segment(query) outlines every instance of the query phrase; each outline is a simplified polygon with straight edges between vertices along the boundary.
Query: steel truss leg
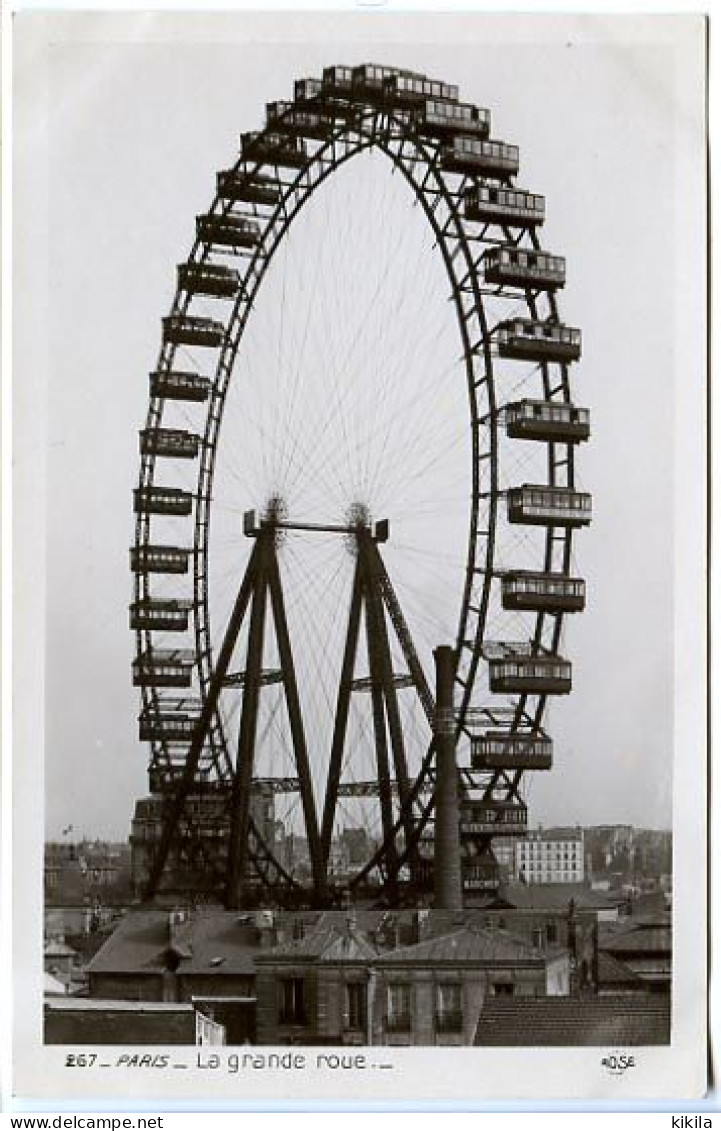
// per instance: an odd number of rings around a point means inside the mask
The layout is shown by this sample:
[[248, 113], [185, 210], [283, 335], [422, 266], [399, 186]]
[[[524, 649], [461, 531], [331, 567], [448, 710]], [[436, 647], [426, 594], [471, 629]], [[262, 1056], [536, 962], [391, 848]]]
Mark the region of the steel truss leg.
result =
[[[324, 807], [321, 838], [323, 858], [326, 869], [330, 852], [346, 738], [348, 717], [358, 646], [361, 616], [365, 614], [371, 698], [383, 837], [383, 862], [386, 866], [389, 896], [397, 901], [399, 866], [398, 838], [402, 831], [405, 842], [403, 859], [408, 862], [413, 880], [420, 876], [420, 860], [413, 813], [413, 791], [410, 783], [396, 688], [394, 682], [386, 612], [390, 616], [425, 712], [433, 700], [408, 632], [397, 604], [375, 542], [360, 532], [357, 539], [358, 553], [338, 696]], [[388, 747], [389, 735], [401, 814], [398, 821], [393, 820], [393, 790]]]
[[318, 825], [313, 788], [291, 644], [276, 552], [274, 543], [269, 553], [268, 572], [268, 581], [287, 708], [288, 712], [295, 760], [298, 776], [316, 900], [320, 901], [324, 899], [327, 887], [326, 870]]
[[380, 804], [380, 818], [383, 823], [383, 838], [386, 845], [386, 862], [388, 869], [388, 892], [390, 897], [396, 904], [398, 892], [398, 858], [397, 847], [393, 831], [393, 798], [388, 761], [388, 744], [386, 740], [386, 718], [384, 700], [384, 687], [378, 660], [377, 634], [366, 605], [366, 634], [368, 642], [368, 655], [370, 663], [370, 696], [374, 721], [374, 732], [376, 739], [376, 764], [378, 768], [378, 789]]
[[374, 639], [375, 660], [385, 705], [389, 731], [406, 844], [409, 848], [408, 857], [413, 881], [417, 880], [419, 868], [418, 850], [413, 837], [413, 819], [409, 798], [409, 786], [408, 769], [396, 689], [393, 678], [392, 661], [380, 578], [374, 568], [374, 557], [380, 557], [369, 553], [366, 565], [367, 588], [366, 593], [366, 617]]
[[238, 753], [231, 791], [231, 824], [225, 895], [228, 906], [237, 906], [242, 898], [251, 851], [250, 846], [251, 823], [250, 802], [261, 678], [267, 599], [270, 593], [289, 718], [317, 899], [322, 900], [327, 887], [296, 679], [275, 545], [271, 538], [265, 537], [256, 541], [228, 626], [201, 715], [191, 745], [182, 778], [165, 819], [159, 847], [154, 859], [144, 898], [151, 899], [157, 891], [173, 840], [177, 838], [187, 797], [192, 788], [204, 744], [245, 616], [252, 598], [251, 616]]
[[199, 719], [194, 732], [183, 773], [163, 819], [163, 829], [158, 847], [155, 854], [143, 898], [147, 902], [156, 894], [188, 795], [192, 788], [204, 744], [217, 704], [252, 591], [252, 581], [260, 548], [256, 544], [239, 590]]
[[346, 641], [339, 685], [322, 822], [321, 846], [324, 870], [327, 874], [342, 765], [358, 643], [363, 589], [362, 583], [360, 555], [356, 562]]
[[257, 728], [258, 707], [262, 667], [267, 589], [266, 563], [268, 547], [266, 538], [258, 538], [258, 558], [255, 572], [245, 673], [237, 759], [231, 795], [231, 823], [229, 840], [226, 905], [231, 908], [241, 906], [243, 892], [247, 881], [248, 843], [250, 828], [250, 797]]
[[373, 576], [387, 608], [417, 693], [431, 728], [433, 727], [435, 707], [434, 699], [417, 655], [410, 633], [388, 574], [375, 541], [367, 540], [365, 548], [369, 559], [369, 572]]
[[386, 845], [386, 860], [388, 871], [388, 884], [389, 894], [393, 902], [397, 902], [398, 890], [398, 862], [397, 845], [393, 832], [394, 826], [392, 800], [392, 787], [387, 746], [385, 700], [385, 684], [381, 658], [378, 626], [374, 606], [377, 599], [372, 593], [372, 582], [364, 568], [363, 573], [366, 632], [369, 664], [372, 708], [379, 786], [379, 795], [384, 841]]

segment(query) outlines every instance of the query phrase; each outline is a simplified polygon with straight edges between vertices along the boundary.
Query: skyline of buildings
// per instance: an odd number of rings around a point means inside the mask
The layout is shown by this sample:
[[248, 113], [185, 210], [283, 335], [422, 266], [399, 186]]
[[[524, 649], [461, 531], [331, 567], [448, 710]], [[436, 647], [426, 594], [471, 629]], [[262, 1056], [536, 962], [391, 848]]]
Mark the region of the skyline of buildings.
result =
[[[642, 887], [644, 883], [659, 886], [668, 892], [672, 885], [672, 832], [606, 824], [598, 826], [530, 829], [526, 838], [498, 838], [494, 847], [501, 887], [510, 883], [527, 886], [584, 887], [607, 891], [620, 887]], [[74, 930], [85, 931], [94, 915], [99, 923], [107, 920], [108, 907], [131, 904], [139, 894], [138, 877], [133, 867], [131, 839], [115, 842], [79, 840], [70, 842], [46, 841], [44, 852], [45, 909], [66, 906]], [[344, 868], [361, 863], [358, 854], [367, 834], [361, 829], [349, 829], [332, 842], [332, 873], [341, 883]], [[307, 847], [296, 836], [294, 852], [301, 869], [307, 856]]]
[[[116, 824], [91, 818], [85, 821], [78, 818], [72, 807], [72, 799], [68, 798], [67, 809], [62, 816], [56, 815], [46, 822], [45, 841], [62, 841], [66, 828], [71, 827], [76, 839], [122, 841], [128, 832], [132, 807], [124, 814], [124, 820], [119, 813]], [[534, 830], [565, 825], [572, 827], [581, 826], [586, 828], [603, 826], [644, 828], [660, 832], [673, 832], [673, 819], [665, 822], [640, 824], [626, 819], [620, 814], [601, 813], [598, 819], [582, 820], [577, 813], [563, 813], [563, 819], [551, 818], [531, 798], [528, 802], [529, 818], [534, 821]], [[148, 775], [141, 770], [141, 788], [138, 797], [142, 791], [142, 781]]]

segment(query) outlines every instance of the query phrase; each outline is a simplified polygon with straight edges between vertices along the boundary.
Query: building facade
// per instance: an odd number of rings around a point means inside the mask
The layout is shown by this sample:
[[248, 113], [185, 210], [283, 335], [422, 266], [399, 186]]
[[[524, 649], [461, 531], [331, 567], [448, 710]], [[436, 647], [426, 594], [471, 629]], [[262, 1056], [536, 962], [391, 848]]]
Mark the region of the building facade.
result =
[[142, 1004], [157, 1002], [192, 1005], [212, 1021], [223, 1025], [228, 1043], [240, 1044], [255, 1039], [255, 955], [267, 942], [263, 931], [254, 918], [216, 908], [165, 911], [151, 908], [135, 911], [126, 917], [87, 967], [89, 996], [94, 999], [111, 999]]
[[227, 1044], [298, 1045], [467, 1046], [473, 1042], [480, 1016], [490, 999], [568, 999], [582, 1004], [602, 996], [640, 998], [662, 991], [670, 975], [670, 931], [655, 921], [599, 924], [598, 902], [608, 897], [585, 889], [576, 893], [592, 906], [578, 907], [567, 885], [515, 885], [518, 907], [498, 900], [493, 908], [451, 911], [361, 908], [335, 912], [287, 911], [240, 913], [203, 905], [163, 911], [155, 906], [130, 912], [87, 966], [90, 998], [123, 1001], [140, 1012], [150, 1003], [189, 1005], [223, 1028]]
[[571, 969], [569, 952], [560, 947], [536, 948], [504, 931], [468, 925], [411, 945], [382, 950], [358, 930], [353, 917], [326, 918], [304, 938], [257, 955], [257, 1038], [259, 1044], [471, 1045], [483, 1002], [488, 995], [525, 996], [567, 995], [570, 991]]
[[515, 878], [529, 884], [568, 883], [583, 883], [585, 876], [584, 843], [583, 829], [571, 829], [530, 830], [526, 837], [515, 844]]

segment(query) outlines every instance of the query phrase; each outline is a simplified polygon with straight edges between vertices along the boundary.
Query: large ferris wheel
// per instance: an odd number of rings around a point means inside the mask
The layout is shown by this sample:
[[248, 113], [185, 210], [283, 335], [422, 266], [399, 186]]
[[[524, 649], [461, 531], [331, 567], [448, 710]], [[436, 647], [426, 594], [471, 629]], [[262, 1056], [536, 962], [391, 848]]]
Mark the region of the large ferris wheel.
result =
[[589, 413], [574, 403], [569, 368], [581, 355], [581, 332], [562, 323], [556, 297], [565, 282], [565, 259], [541, 246], [545, 198], [516, 185], [518, 147], [490, 138], [490, 112], [459, 100], [458, 88], [408, 71], [368, 65], [328, 67], [321, 78], [296, 81], [293, 101], [269, 103], [265, 129], [242, 135], [238, 162], [218, 174], [214, 201], [196, 223], [196, 241], [182, 266], [151, 386], [134, 507], [133, 682], [143, 690], [139, 737], [150, 744], [151, 795], [134, 836], [146, 850], [145, 892], [194, 885], [236, 904], [259, 899], [332, 902], [342, 887], [398, 900], [417, 898], [430, 883], [437, 787], [432, 649], [453, 640], [463, 888], [470, 893], [496, 886], [493, 838], [525, 834], [528, 771], [551, 769], [548, 700], [571, 690], [571, 666], [563, 651], [563, 618], [585, 607], [585, 586], [573, 566], [572, 533], [591, 521], [591, 499], [576, 483], [575, 447], [589, 437]]

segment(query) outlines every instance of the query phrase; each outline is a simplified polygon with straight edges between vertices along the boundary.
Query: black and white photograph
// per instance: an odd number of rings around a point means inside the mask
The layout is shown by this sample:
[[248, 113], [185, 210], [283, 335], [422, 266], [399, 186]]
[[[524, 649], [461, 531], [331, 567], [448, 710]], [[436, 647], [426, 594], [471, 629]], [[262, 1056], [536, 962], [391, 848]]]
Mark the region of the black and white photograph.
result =
[[[705, 25], [702, 17], [364, 13], [24, 14], [15, 22], [14, 325], [15, 722], [13, 738], [16, 1070], [24, 1094], [149, 1094], [264, 1099], [274, 1086], [258, 1069], [286, 1065], [300, 1048], [318, 1071], [283, 1083], [290, 1098], [362, 1091], [333, 1069], [363, 1066], [363, 1094], [451, 1098], [703, 1094], [706, 1069], [705, 406]], [[163, 1048], [187, 1073], [151, 1073], [147, 1046]], [[70, 1079], [66, 1057], [92, 1056]]]

